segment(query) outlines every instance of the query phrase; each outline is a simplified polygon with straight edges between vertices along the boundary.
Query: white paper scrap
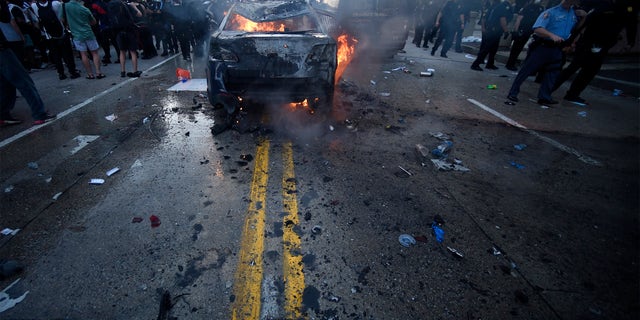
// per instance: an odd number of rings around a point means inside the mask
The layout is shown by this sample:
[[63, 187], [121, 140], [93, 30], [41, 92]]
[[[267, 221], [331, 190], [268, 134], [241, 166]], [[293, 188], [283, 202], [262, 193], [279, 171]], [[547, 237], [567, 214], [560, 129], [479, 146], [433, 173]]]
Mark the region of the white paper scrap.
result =
[[120, 168], [116, 167], [106, 172], [106, 175], [109, 176], [110, 176], [118, 172], [119, 170], [120, 172]]
[[91, 179], [89, 183], [91, 184], [95, 184], [100, 185], [98, 184], [102, 184], [106, 181], [103, 179], [97, 179], [93, 178], [95, 179]]

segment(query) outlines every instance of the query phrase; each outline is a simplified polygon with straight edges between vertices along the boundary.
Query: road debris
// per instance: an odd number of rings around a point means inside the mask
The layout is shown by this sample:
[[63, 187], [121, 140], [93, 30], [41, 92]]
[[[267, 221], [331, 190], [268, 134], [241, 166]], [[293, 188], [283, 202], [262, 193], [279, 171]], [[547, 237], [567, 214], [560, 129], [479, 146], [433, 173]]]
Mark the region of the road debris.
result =
[[121, 168], [116, 167], [106, 172], [107, 177], [108, 176], [111, 176], [121, 170], [119, 169]]
[[29, 162], [27, 165], [28, 168], [33, 170], [37, 170], [39, 167], [37, 163], [35, 162]]
[[390, 97], [391, 93], [387, 92], [382, 92], [381, 91], [380, 96], [385, 97]]
[[521, 151], [528, 147], [527, 146], [526, 144], [517, 144], [513, 146], [515, 150]]
[[444, 240], [444, 235], [445, 233], [442, 227], [445, 223], [443, 218], [439, 215], [435, 215], [431, 226], [435, 237], [437, 242], [442, 243]]
[[444, 171], [455, 171], [468, 172], [471, 170], [470, 169], [460, 164], [447, 162], [446, 160], [436, 159], [431, 159], [431, 161], [434, 165], [437, 170]]
[[412, 176], [412, 173], [403, 168], [404, 167], [398, 166], [401, 170], [405, 172], [407, 175]]
[[59, 192], [55, 194], [52, 198], [52, 200], [57, 201], [57, 200], [63, 193], [64, 192]]
[[139, 223], [143, 221], [144, 219], [140, 217], [133, 217], [132, 219], [132, 223]]
[[448, 251], [452, 253], [456, 258], [464, 258], [464, 255], [457, 250], [451, 247], [447, 246]]
[[96, 178], [92, 178], [89, 183], [90, 184], [96, 185], [100, 185], [105, 183], [105, 180], [103, 179]]
[[13, 299], [6, 292], [18, 282], [21, 280], [17, 279], [7, 287], [4, 290], [0, 291], [0, 313], [12, 308], [17, 304], [23, 301], [26, 297], [29, 292], [30, 291], [26, 291], [24, 294], [17, 298]]
[[451, 149], [454, 143], [448, 140], [447, 140], [445, 141], [444, 141], [433, 149], [431, 150], [431, 154], [436, 157], [442, 159], [443, 159], [447, 158], [448, 154]]
[[176, 71], [176, 75], [179, 81], [183, 82], [183, 83], [191, 79], [191, 76], [190, 71], [181, 68], [177, 68]]
[[1, 231], [0, 232], [1, 234], [6, 236], [11, 235], [15, 235], [21, 230], [19, 229], [14, 229], [6, 228]]
[[510, 164], [511, 166], [515, 167], [515, 168], [520, 170], [525, 168], [525, 166], [514, 161], [511, 161]]
[[621, 96], [623, 93], [623, 91], [619, 89], [614, 89], [612, 93], [613, 96]]
[[114, 114], [113, 114], [106, 116], [105, 119], [111, 122], [115, 121], [117, 118], [118, 117]]
[[154, 228], [159, 227], [161, 223], [159, 217], [155, 216], [156, 215], [151, 215], [150, 217], [151, 227]]
[[444, 133], [440, 132], [429, 132], [429, 133], [431, 136], [443, 141], [449, 140], [451, 139], [450, 136]]
[[577, 116], [583, 117], [587, 117], [587, 113], [586, 111], [582, 111], [577, 113], [579, 115]]
[[488, 84], [486, 88], [490, 90], [495, 90], [497, 89], [497, 85], [493, 84]]
[[398, 238], [399, 241], [401, 245], [405, 247], [409, 247], [416, 244], [416, 241], [414, 237], [410, 235], [406, 234], [401, 234]]
[[14, 186], [12, 185], [8, 185], [10, 186], [7, 186], [4, 190], [5, 193], [9, 193], [14, 190]]

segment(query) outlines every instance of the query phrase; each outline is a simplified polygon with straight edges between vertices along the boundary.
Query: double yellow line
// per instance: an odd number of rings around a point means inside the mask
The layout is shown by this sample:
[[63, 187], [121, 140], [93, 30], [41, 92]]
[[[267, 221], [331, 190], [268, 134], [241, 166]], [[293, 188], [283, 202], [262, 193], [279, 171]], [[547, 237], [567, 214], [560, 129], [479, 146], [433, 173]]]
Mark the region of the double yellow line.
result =
[[[250, 203], [244, 225], [238, 265], [235, 276], [234, 289], [235, 299], [232, 304], [232, 319], [260, 319], [261, 299], [261, 288], [263, 276], [263, 260], [266, 211], [266, 196], [269, 174], [268, 170], [270, 142], [266, 140], [259, 142], [256, 152], [254, 172], [250, 190]], [[285, 301], [284, 310], [286, 319], [302, 319], [302, 296], [304, 289], [304, 279], [300, 240], [300, 236], [292, 229], [299, 224], [292, 145], [285, 143], [282, 154], [283, 160], [282, 192], [284, 208], [286, 214], [283, 220], [283, 266], [285, 289]]]

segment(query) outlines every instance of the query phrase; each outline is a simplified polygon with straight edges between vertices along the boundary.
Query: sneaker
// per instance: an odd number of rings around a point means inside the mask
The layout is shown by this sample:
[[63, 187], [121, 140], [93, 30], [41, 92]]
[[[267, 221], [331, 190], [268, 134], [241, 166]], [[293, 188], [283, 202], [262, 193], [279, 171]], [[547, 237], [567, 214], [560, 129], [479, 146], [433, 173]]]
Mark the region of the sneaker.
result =
[[4, 119], [0, 119], [0, 125], [16, 125], [22, 123], [22, 121], [9, 116]]
[[52, 120], [56, 119], [56, 115], [54, 115], [46, 114], [44, 118], [42, 119], [35, 120], [33, 124], [36, 125], [41, 125], [48, 122], [52, 121]]
[[122, 78], [126, 77], [127, 73], [123, 71], [123, 72], [120, 73], [120, 75]]
[[540, 105], [553, 105], [558, 104], [558, 101], [545, 99], [538, 99], [537, 103]]
[[587, 101], [584, 99], [580, 97], [565, 96], [564, 99], [565, 100], [575, 103], [584, 105], [588, 105]]
[[449, 57], [445, 54], [442, 54], [441, 52], [440, 57], [447, 58]]
[[517, 102], [520, 100], [515, 96], [510, 95], [506, 97], [508, 98], [507, 99], [513, 102]]
[[478, 71], [483, 71], [483, 70], [480, 66], [472, 64], [470, 67], [470, 69]]
[[127, 73], [127, 76], [130, 77], [140, 77], [142, 73], [141, 71], [134, 71], [136, 72], [131, 72]]
[[64, 80], [68, 78], [66, 75], [67, 74], [62, 73], [60, 74], [59, 75], [59, 80]]

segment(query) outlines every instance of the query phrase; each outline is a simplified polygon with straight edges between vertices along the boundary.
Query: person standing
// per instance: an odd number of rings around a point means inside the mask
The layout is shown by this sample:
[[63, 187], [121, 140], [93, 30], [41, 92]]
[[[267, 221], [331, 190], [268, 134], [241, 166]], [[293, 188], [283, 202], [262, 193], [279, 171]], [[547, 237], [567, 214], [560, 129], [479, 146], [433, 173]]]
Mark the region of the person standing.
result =
[[171, 5], [165, 7], [167, 10], [168, 16], [178, 41], [183, 58], [187, 62], [191, 62], [191, 44], [193, 32], [191, 28], [192, 24], [192, 18], [191, 18], [188, 6], [184, 4], [182, 0], [173, 0]]
[[434, 56], [436, 51], [443, 42], [444, 41], [440, 55], [442, 57], [447, 58], [447, 52], [452, 46], [453, 39], [456, 32], [461, 29], [464, 29], [464, 14], [458, 0], [448, 0], [436, 18], [435, 27], [441, 29], [438, 36], [431, 51], [431, 55]]
[[513, 15], [509, 2], [498, 0], [492, 0], [491, 4], [486, 15], [482, 20], [482, 38], [480, 48], [477, 57], [470, 67], [472, 70], [483, 71], [483, 70], [479, 65], [484, 63], [486, 57], [486, 63], [485, 68], [493, 70], [499, 69], [495, 65], [495, 56], [498, 50], [501, 36], [508, 37], [508, 23], [511, 19]]
[[516, 62], [525, 45], [533, 33], [533, 25], [539, 15], [544, 11], [544, 7], [540, 4], [541, 0], [528, 0], [526, 4], [519, 11], [514, 26], [514, 30], [512, 33], [512, 43], [509, 56], [506, 65], [506, 69], [513, 71], [517, 71]]
[[[11, 112], [15, 105], [17, 96], [15, 90], [19, 90], [31, 109], [31, 114], [34, 121], [34, 125], [39, 125], [55, 119], [56, 115], [50, 115], [45, 111], [43, 102], [32, 79], [15, 54], [9, 47], [4, 32], [0, 29], [0, 125], [14, 125], [19, 124], [23, 121], [11, 117]], [[0, 23], [10, 23], [11, 18], [6, 0], [0, 0]]]
[[564, 98], [568, 101], [583, 104], [588, 104], [586, 100], [579, 96], [582, 92], [598, 73], [610, 48], [616, 44], [620, 32], [625, 28], [628, 47], [634, 47], [637, 30], [637, 4], [629, 0], [597, 0], [592, 4], [585, 1], [581, 4], [584, 10], [591, 12], [585, 17], [584, 30], [578, 39], [571, 63], [561, 71], [553, 87], [553, 92], [557, 89], [574, 74], [578, 72]]
[[538, 104], [547, 105], [557, 104], [558, 102], [552, 99], [551, 95], [553, 86], [562, 66], [563, 56], [563, 47], [570, 45], [565, 42], [570, 36], [572, 31], [578, 20], [574, 7], [579, 0], [563, 0], [559, 5], [546, 10], [540, 15], [534, 24], [534, 41], [529, 47], [529, 54], [522, 67], [514, 80], [508, 94], [507, 99], [513, 102], [518, 102], [518, 95], [522, 84], [530, 75], [539, 70], [544, 70], [544, 75], [538, 93]]
[[67, 79], [64, 68], [65, 63], [72, 79], [81, 77], [76, 66], [70, 39], [63, 26], [60, 20], [61, 12], [61, 2], [54, 0], [38, 0], [33, 7], [39, 19], [39, 24], [42, 30], [50, 56], [51, 62], [55, 64], [60, 80]]
[[[135, 30], [136, 28], [133, 16], [141, 17], [142, 14], [135, 6], [126, 4], [120, 0], [110, 0], [107, 6], [108, 10], [109, 18], [111, 25], [116, 36], [116, 40], [119, 50], [119, 59], [121, 67], [121, 77], [139, 77], [143, 73], [138, 70], [138, 41]], [[126, 56], [127, 52], [130, 54], [132, 62], [133, 72], [126, 72]]]
[[[80, 53], [82, 62], [87, 73], [86, 79], [104, 78], [105, 76], [101, 71], [100, 58], [98, 52], [99, 46], [95, 35], [91, 26], [98, 24], [90, 10], [83, 5], [82, 0], [71, 0], [67, 3], [63, 4], [63, 20], [67, 22], [73, 37], [73, 43], [75, 47]], [[92, 70], [88, 55], [91, 54], [93, 63], [95, 70], [95, 75]]]

